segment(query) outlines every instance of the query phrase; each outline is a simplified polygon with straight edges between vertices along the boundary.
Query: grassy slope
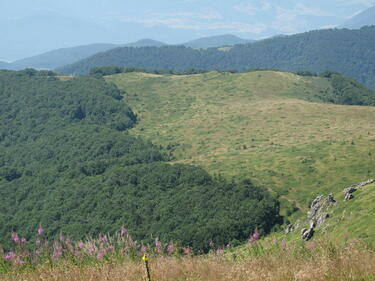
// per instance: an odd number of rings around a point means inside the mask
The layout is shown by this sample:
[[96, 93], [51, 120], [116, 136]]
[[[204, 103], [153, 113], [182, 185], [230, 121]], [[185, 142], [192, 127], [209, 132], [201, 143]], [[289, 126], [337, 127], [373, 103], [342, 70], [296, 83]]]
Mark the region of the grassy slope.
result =
[[331, 191], [340, 191], [346, 186], [375, 176], [375, 107], [344, 106], [309, 102], [318, 91], [332, 90], [327, 80], [316, 77], [302, 77], [287, 73], [267, 71], [260, 71], [247, 73], [235, 74], [213, 72], [205, 74], [182, 76], [167, 76], [137, 73], [121, 74], [107, 77], [107, 80], [113, 82], [128, 92], [127, 101], [140, 118], [140, 124], [131, 131], [136, 135], [141, 134], [156, 143], [164, 145], [177, 144], [174, 153], [177, 162], [190, 163], [202, 166], [212, 173], [220, 173], [227, 176], [251, 177], [256, 183], [269, 187], [303, 209], [317, 194]]
[[374, 221], [375, 207], [374, 203], [375, 199], [375, 183], [361, 188], [356, 192], [354, 194], [354, 199], [344, 202], [342, 193], [337, 197], [338, 201], [338, 205], [331, 209], [331, 217], [321, 231], [318, 231], [324, 235], [328, 233], [333, 237], [335, 237], [338, 241], [344, 239], [361, 238], [375, 245], [375, 224], [370, 222]]

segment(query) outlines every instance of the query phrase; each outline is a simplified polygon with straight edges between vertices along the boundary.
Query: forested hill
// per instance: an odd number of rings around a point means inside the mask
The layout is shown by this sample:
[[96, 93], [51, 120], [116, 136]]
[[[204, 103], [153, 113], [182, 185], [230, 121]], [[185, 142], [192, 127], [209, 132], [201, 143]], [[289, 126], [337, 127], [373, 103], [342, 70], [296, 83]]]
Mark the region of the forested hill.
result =
[[76, 75], [88, 73], [92, 67], [113, 65], [122, 66], [130, 66], [151, 69], [169, 69], [180, 71], [190, 68], [206, 69], [233, 70], [241, 71], [251, 69], [276, 69], [293, 72], [304, 70], [319, 72], [330, 70], [338, 72], [356, 79], [375, 89], [375, 27], [365, 27], [359, 30], [337, 29], [312, 31], [291, 36], [280, 37], [259, 41], [251, 44], [237, 45], [224, 50], [213, 48], [205, 50], [197, 50], [179, 46], [151, 47], [134, 49], [130, 48], [118, 48], [89, 57], [74, 64], [63, 67], [57, 70], [59, 73]]
[[211, 239], [219, 244], [231, 242], [235, 244], [246, 239], [257, 226], [265, 234], [279, 221], [279, 205], [265, 190], [255, 187], [249, 180], [239, 183], [227, 182], [219, 177], [213, 178], [200, 168], [187, 165], [173, 165], [165, 163], [168, 159], [169, 150], [157, 147], [139, 137], [129, 136], [126, 131], [137, 123], [136, 116], [123, 100], [124, 93], [101, 78], [83, 76], [62, 81], [51, 72], [28, 69], [20, 72], [0, 71], [0, 244], [5, 247], [13, 230], [31, 240], [36, 228], [41, 225], [45, 228], [47, 237], [54, 237], [61, 232], [76, 240], [86, 236], [117, 231], [122, 225], [128, 228], [131, 235], [136, 239], [151, 243], [156, 236], [166, 242], [171, 240], [200, 249], [207, 249]]

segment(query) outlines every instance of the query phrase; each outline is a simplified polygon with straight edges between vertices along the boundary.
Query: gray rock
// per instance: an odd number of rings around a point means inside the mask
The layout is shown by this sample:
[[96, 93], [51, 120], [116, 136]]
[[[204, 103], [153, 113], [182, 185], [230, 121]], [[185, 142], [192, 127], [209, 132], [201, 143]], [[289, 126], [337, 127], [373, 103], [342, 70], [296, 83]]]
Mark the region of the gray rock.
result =
[[350, 200], [354, 198], [354, 195], [351, 193], [346, 193], [345, 196], [344, 200], [346, 201]]
[[308, 218], [310, 222], [310, 224], [314, 224], [313, 228], [318, 228], [323, 225], [325, 221], [329, 216], [327, 212], [326, 211], [329, 207], [336, 204], [336, 200], [334, 198], [332, 194], [330, 194], [326, 197], [322, 195], [319, 196], [312, 202], [310, 211], [308, 213]]
[[306, 242], [310, 240], [313, 236], [315, 231], [314, 228], [310, 227], [312, 228], [306, 229], [308, 228], [304, 228], [301, 233], [302, 237], [302, 240]]
[[294, 231], [294, 228], [292, 224], [291, 224], [287, 225], [287, 226], [285, 230], [285, 234], [288, 234]]

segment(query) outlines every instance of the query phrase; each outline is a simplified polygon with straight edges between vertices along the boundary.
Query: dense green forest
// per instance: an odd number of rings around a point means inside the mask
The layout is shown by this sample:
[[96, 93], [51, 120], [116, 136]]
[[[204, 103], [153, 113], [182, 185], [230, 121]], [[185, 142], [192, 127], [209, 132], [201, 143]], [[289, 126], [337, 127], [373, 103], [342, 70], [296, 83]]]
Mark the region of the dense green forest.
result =
[[95, 67], [115, 65], [119, 66], [136, 67], [148, 69], [170, 69], [176, 71], [183, 71], [189, 68], [211, 70], [215, 69], [244, 71], [250, 69], [275, 69], [293, 72], [304, 70], [315, 72], [322, 72], [328, 70], [335, 71], [356, 79], [375, 89], [375, 26], [371, 27], [364, 27], [358, 30], [338, 29], [312, 31], [296, 35], [280, 37], [259, 41], [249, 44], [238, 45], [225, 49], [214, 48], [197, 50], [181, 46], [173, 46], [136, 48], [117, 48], [93, 56], [57, 70], [59, 73], [76, 75], [89, 73], [90, 69]]
[[7, 246], [10, 240], [10, 233], [15, 230], [31, 240], [39, 224], [45, 228], [48, 237], [53, 237], [62, 232], [74, 239], [80, 239], [85, 236], [117, 231], [121, 226], [127, 227], [133, 238], [151, 243], [156, 236], [166, 243], [171, 240], [200, 249], [207, 250], [211, 238], [216, 244], [235, 243], [245, 240], [256, 227], [263, 233], [267, 233], [280, 221], [278, 202], [263, 189], [255, 186], [248, 180], [238, 183], [226, 181], [219, 176], [212, 177], [199, 167], [167, 164], [171, 152], [166, 148], [158, 147], [139, 138], [127, 134], [127, 130], [137, 124], [136, 116], [126, 104], [126, 93], [119, 90], [112, 84], [106, 83], [102, 77], [84, 76], [64, 81], [59, 80], [53, 72], [28, 70], [17, 72], [0, 70], [0, 244]]

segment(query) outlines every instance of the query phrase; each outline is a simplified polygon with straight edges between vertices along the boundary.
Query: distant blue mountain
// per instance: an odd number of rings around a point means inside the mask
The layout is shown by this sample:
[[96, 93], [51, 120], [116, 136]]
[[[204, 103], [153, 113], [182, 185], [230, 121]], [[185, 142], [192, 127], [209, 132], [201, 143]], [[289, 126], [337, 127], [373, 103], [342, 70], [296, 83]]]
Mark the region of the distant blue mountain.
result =
[[80, 46], [69, 48], [65, 48], [54, 50], [35, 56], [15, 61], [14, 63], [8, 64], [8, 68], [18, 70], [26, 68], [45, 69], [52, 69], [68, 64], [73, 63], [77, 61], [98, 53], [103, 52], [118, 46], [114, 44], [102, 44], [93, 44]]
[[364, 26], [368, 26], [375, 25], [375, 6], [372, 7], [353, 17], [344, 23], [341, 27], [352, 29], [358, 29]]
[[248, 40], [240, 38], [234, 35], [228, 34], [227, 35], [223, 35], [207, 37], [202, 38], [190, 41], [183, 44], [184, 46], [193, 48], [197, 49], [202, 48], [212, 48], [226, 46], [232, 46], [238, 44], [244, 44], [254, 42], [254, 40]]
[[129, 47], [159, 47], [167, 45], [167, 44], [156, 40], [148, 39], [143, 39], [132, 43], [129, 43], [122, 46]]
[[70, 64], [98, 53], [103, 52], [118, 47], [145, 47], [149, 46], [156, 47], [160, 47], [166, 45], [165, 43], [149, 39], [144, 39], [131, 43], [122, 45], [116, 44], [109, 44], [101, 43], [85, 45], [75, 47], [58, 49], [43, 53], [39, 55], [34, 56], [23, 59], [10, 63], [0, 62], [0, 68], [10, 69], [15, 70], [19, 70], [27, 68], [44, 69], [54, 69], [65, 65]]
[[0, 61], [0, 69], [5, 69], [9, 68], [9, 64], [5, 62]]

